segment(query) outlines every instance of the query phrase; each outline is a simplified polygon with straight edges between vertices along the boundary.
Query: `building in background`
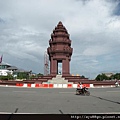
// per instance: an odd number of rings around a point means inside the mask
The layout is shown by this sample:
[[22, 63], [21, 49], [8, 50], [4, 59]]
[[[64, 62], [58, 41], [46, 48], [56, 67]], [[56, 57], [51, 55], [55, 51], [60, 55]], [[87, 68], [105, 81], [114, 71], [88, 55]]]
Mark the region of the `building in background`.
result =
[[12, 67], [8, 64], [4, 63], [0, 63], [0, 76], [7, 76], [9, 74], [13, 74], [13, 71], [12, 70], [8, 70], [9, 67]]
[[4, 63], [0, 63], [0, 76], [4, 76], [11, 75], [14, 77], [18, 77], [16, 76], [20, 73], [25, 73], [30, 74], [31, 72], [32, 71], [28, 71], [21, 69], [20, 69], [15, 66], [9, 65], [11, 64]]

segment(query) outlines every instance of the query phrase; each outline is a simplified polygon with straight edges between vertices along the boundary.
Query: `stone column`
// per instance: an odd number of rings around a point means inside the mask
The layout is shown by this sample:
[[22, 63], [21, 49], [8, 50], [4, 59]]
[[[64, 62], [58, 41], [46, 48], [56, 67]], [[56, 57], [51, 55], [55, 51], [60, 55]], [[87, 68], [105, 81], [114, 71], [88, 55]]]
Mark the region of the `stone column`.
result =
[[62, 60], [62, 75], [66, 74], [65, 73], [65, 60]]
[[65, 61], [64, 59], [62, 62], [62, 74], [65, 75], [69, 75], [69, 61], [67, 57]]
[[57, 73], [57, 60], [54, 60], [53, 69], [54, 67], [54, 75], [58, 74]]
[[50, 75], [52, 71], [51, 69], [52, 69], [51, 65], [52, 67], [52, 61], [50, 59]]
[[69, 72], [69, 61], [67, 56], [66, 61], [66, 73], [68, 76]]
[[57, 60], [53, 60], [52, 58], [51, 62], [51, 66], [50, 70], [51, 68], [51, 73], [52, 75], [56, 75], [57, 73]]

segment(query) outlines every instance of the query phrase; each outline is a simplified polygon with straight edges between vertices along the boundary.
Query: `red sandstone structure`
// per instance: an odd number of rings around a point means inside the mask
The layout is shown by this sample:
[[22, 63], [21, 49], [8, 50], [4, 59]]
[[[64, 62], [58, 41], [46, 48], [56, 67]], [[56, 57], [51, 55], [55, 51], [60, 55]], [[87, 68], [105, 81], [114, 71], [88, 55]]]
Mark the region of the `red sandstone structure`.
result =
[[[55, 78], [59, 71], [58, 70], [58, 63], [62, 63], [62, 72], [61, 74], [63, 79], [69, 82], [77, 83], [80, 82], [88, 83], [91, 82], [87, 79], [89, 78], [81, 78], [81, 76], [72, 76], [70, 73], [70, 63], [73, 50], [73, 48], [71, 48], [71, 41], [69, 37], [70, 37], [70, 36], [67, 31], [67, 30], [63, 25], [61, 21], [60, 21], [53, 31], [53, 33], [51, 35], [51, 39], [49, 41], [49, 47], [47, 48], [47, 52], [49, 56], [50, 66], [50, 74], [42, 76], [37, 77], [39, 78], [34, 78], [32, 79], [33, 81], [30, 80], [29, 82], [39, 82], [37, 83], [44, 82], [52, 82], [54, 81], [50, 81], [54, 78]], [[46, 61], [45, 63], [45, 68], [47, 64], [47, 68], [48, 67], [48, 63]], [[57, 78], [56, 80], [58, 80]]]
[[48, 80], [51, 76], [51, 78], [56, 76], [57, 75], [59, 71], [58, 70], [58, 63], [62, 63], [62, 73], [61, 73], [63, 78], [66, 78], [64, 79], [69, 81], [67, 82], [76, 82], [81, 81], [85, 80], [83, 81], [88, 81], [88, 78], [81, 78], [81, 76], [72, 76], [70, 73], [70, 63], [73, 50], [73, 48], [71, 48], [71, 41], [69, 37], [71, 36], [69, 35], [67, 30], [63, 25], [61, 21], [60, 21], [53, 31], [53, 33], [51, 35], [51, 39], [49, 41], [49, 47], [47, 48], [47, 52], [49, 56], [50, 64], [50, 74], [47, 76], [41, 77], [44, 78], [48, 78]]
[[65, 76], [69, 76], [70, 74], [70, 62], [73, 49], [72, 47], [71, 49], [71, 40], [69, 39], [69, 35], [66, 29], [63, 25], [62, 22], [59, 22], [57, 26], [53, 31], [53, 33], [51, 35], [51, 40], [50, 38], [49, 43], [50, 47], [47, 48], [48, 56], [49, 54], [50, 66], [50, 75], [54, 75], [58, 74], [58, 63], [62, 63], [62, 75]]

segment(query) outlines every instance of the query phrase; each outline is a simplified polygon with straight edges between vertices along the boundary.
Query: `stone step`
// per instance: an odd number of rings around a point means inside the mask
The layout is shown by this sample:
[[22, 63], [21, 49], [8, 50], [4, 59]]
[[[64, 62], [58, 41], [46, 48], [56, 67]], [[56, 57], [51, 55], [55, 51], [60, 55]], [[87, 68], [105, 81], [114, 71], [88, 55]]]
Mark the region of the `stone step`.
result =
[[62, 83], [60, 84], [65, 83], [67, 84], [69, 82], [66, 80], [56, 80], [54, 81], [52, 80], [47, 81], [50, 83], [58, 83], [56, 84], [60, 83], [58, 84]]
[[56, 77], [55, 77], [50, 80], [47, 81], [49, 82], [43, 82], [45, 83], [58, 84], [66, 84], [71, 83], [72, 84], [74, 82], [67, 82], [69, 81], [64, 79], [66, 78], [62, 78], [62, 75], [56, 75]]
[[65, 78], [52, 78], [53, 81], [56, 80], [54, 81], [59, 80], [65, 80]]
[[46, 82], [41, 83], [44, 84], [73, 84], [73, 82], [63, 83], [59, 82], [61, 83], [56, 83]]
[[55, 75], [57, 76], [52, 78], [58, 78], [58, 79], [63, 77], [61, 76], [63, 75]]

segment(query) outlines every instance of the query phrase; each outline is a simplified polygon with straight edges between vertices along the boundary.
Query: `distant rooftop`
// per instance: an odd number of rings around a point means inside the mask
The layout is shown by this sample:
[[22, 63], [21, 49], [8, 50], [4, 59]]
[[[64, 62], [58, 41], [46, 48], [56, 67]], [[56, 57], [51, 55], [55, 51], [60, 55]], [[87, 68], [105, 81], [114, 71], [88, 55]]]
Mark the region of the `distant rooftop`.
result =
[[12, 67], [8, 67], [7, 70], [17, 70], [19, 69], [15, 66], [10, 66]]
[[0, 65], [4, 65], [11, 66], [10, 64], [6, 63], [2, 63], [4, 62], [0, 63]]
[[27, 71], [22, 69], [18, 69], [13, 72], [29, 72], [31, 71]]
[[3, 66], [1, 69], [11, 70], [15, 72], [31, 72], [23, 69], [21, 69], [15, 66], [13, 66], [7, 63], [2, 63], [4, 62], [0, 63], [0, 66]]

